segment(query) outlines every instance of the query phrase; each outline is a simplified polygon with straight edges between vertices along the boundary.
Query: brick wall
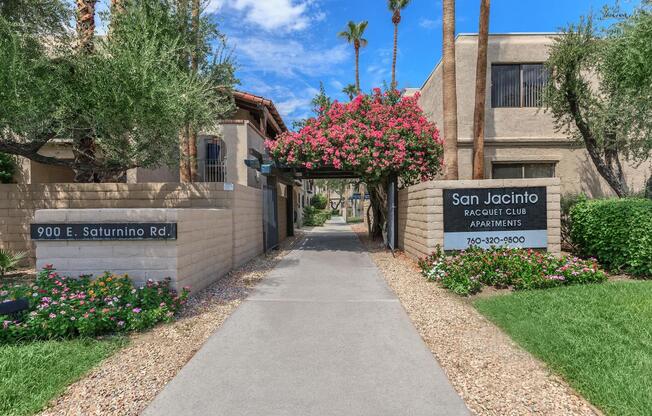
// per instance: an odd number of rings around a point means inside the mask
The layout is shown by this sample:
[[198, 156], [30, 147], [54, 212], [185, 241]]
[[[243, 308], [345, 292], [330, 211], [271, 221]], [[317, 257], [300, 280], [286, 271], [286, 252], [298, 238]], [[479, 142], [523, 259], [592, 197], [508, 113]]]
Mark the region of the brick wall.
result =
[[235, 192], [232, 205], [233, 217], [233, 236], [234, 252], [233, 256], [234, 267], [238, 267], [253, 257], [263, 252], [264, 248], [263, 231], [263, 190], [252, 188], [239, 185], [235, 185]]
[[107, 270], [120, 275], [127, 274], [136, 284], [141, 285], [148, 279], [157, 280], [171, 278], [173, 286], [178, 289], [189, 285], [193, 291], [202, 289], [231, 270], [233, 263], [232, 229], [233, 225], [231, 209], [148, 209], [138, 208], [134, 209], [63, 209], [37, 210], [35, 220], [42, 223], [127, 222], [175, 222], [177, 226], [177, 240], [127, 241], [40, 241], [36, 243], [37, 268], [42, 268], [47, 264], [53, 264], [63, 276], [98, 275]]
[[29, 228], [37, 209], [82, 208], [222, 208], [233, 209], [233, 226], [234, 266], [240, 265], [263, 251], [262, 226], [262, 190], [234, 184], [234, 191], [224, 191], [224, 183], [201, 183], [191, 184], [169, 183], [147, 183], [145, 184], [60, 184], [0, 185], [0, 248], [8, 249], [16, 251], [27, 250], [31, 252], [32, 263], [35, 257], [33, 244], [29, 238]]
[[557, 254], [561, 253], [560, 220], [560, 182], [558, 178], [547, 179], [470, 180], [448, 181], [434, 181], [424, 182], [400, 191], [399, 196], [399, 219], [398, 223], [399, 229], [398, 244], [406, 253], [413, 257], [418, 258], [428, 255], [439, 245], [443, 247], [444, 232], [443, 227], [443, 189], [468, 188], [528, 187], [546, 186], [547, 194], [548, 251]]

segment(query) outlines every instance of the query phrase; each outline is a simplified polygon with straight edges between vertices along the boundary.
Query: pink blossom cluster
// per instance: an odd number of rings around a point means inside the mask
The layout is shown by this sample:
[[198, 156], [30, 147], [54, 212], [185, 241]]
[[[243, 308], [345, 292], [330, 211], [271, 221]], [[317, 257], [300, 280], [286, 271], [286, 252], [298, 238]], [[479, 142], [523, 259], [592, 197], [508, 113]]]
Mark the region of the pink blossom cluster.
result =
[[353, 172], [368, 181], [373, 181], [392, 173], [399, 174], [405, 185], [434, 178], [441, 170], [443, 150], [443, 142], [435, 124], [427, 120], [418, 104], [418, 96], [403, 97], [396, 91], [383, 92], [375, 88], [371, 95], [359, 95], [349, 103], [334, 102], [329, 109], [324, 109], [319, 116], [309, 119], [300, 131], [284, 133], [275, 140], [266, 140], [266, 145], [273, 157], [284, 165], [309, 169], [328, 167]]

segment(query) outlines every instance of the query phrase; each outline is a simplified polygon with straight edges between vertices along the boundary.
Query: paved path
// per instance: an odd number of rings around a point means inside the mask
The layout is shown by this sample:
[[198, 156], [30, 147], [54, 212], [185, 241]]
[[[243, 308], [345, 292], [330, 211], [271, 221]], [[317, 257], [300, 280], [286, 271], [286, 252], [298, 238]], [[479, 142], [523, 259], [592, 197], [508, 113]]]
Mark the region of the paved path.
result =
[[202, 416], [207, 415], [250, 416], [330, 416], [469, 415], [468, 410], [419, 336], [395, 295], [388, 288], [378, 270], [348, 225], [332, 222], [322, 229], [308, 233], [303, 242], [288, 254], [157, 397], [145, 412], [145, 416]]

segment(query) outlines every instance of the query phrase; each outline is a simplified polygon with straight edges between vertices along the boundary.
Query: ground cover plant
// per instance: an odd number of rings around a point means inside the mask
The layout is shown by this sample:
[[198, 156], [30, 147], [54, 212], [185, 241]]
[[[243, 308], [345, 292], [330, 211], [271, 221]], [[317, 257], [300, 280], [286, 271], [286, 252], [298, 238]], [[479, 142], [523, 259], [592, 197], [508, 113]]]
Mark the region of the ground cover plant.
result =
[[575, 204], [571, 210], [571, 237], [581, 255], [595, 257], [605, 267], [613, 271], [622, 271], [639, 276], [652, 276], [652, 200], [627, 198], [625, 199], [615, 199], [584, 201]]
[[492, 286], [498, 288], [509, 288], [520, 290], [549, 288], [563, 285], [604, 282], [607, 278], [605, 273], [599, 269], [596, 260], [583, 260], [576, 257], [557, 257], [548, 253], [531, 250], [504, 248], [492, 248], [487, 250], [472, 248], [449, 256], [439, 249], [429, 256], [419, 261], [423, 274], [430, 280], [439, 282], [446, 288], [459, 295], [465, 296], [480, 292], [484, 286]]
[[74, 279], [61, 276], [50, 266], [38, 273], [34, 282], [23, 284], [12, 284], [0, 286], [0, 302], [21, 298], [27, 298], [29, 302], [29, 309], [18, 316], [10, 318], [5, 315], [0, 332], [0, 343], [40, 339], [57, 339], [81, 336], [95, 336], [150, 328], [157, 323], [171, 321], [176, 313], [185, 302], [189, 292], [184, 288], [180, 294], [175, 293], [170, 287], [169, 281], [157, 282], [149, 280], [145, 286], [137, 288], [127, 276], [117, 276], [107, 272], [99, 278], [92, 280], [88, 276]]
[[652, 281], [618, 281], [599, 285], [588, 285], [523, 292], [478, 299], [474, 303], [477, 309], [504, 330], [521, 346], [546, 363], [554, 371], [560, 374], [581, 394], [609, 415], [649, 415], [652, 408], [652, 384], [650, 380], [652, 369]]
[[64, 391], [66, 387], [80, 378], [93, 367], [125, 344], [126, 337], [112, 337], [100, 340], [87, 338], [64, 340], [53, 340], [0, 345], [0, 414], [7, 416], [25, 416], [37, 413], [52, 399]]

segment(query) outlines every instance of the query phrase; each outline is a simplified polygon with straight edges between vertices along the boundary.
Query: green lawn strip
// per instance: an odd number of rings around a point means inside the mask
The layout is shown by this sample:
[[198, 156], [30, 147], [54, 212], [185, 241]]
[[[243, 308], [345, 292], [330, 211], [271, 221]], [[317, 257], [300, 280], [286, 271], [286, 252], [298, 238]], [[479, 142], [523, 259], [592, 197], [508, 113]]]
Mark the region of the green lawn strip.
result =
[[0, 414], [7, 416], [32, 415], [41, 410], [49, 401], [63, 392], [67, 386], [79, 379], [102, 360], [111, 355], [127, 343], [126, 338], [117, 337], [103, 340], [87, 339], [76, 339], [60, 341], [41, 341], [18, 344], [0, 345]]
[[652, 282], [648, 281], [615, 282], [598, 285], [583, 285], [531, 291], [480, 299], [473, 302], [476, 308], [504, 330], [521, 346], [548, 364], [550, 368], [562, 375], [574, 388], [608, 415], [649, 415], [652, 408]]

